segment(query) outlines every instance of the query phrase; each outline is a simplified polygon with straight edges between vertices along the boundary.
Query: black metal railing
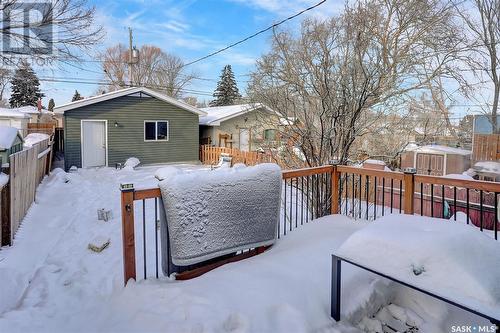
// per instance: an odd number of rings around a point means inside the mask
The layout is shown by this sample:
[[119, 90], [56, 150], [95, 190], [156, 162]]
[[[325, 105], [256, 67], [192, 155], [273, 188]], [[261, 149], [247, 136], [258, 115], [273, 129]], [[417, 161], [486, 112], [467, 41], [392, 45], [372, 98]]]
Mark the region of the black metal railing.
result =
[[[458, 220], [458, 213], [462, 212], [466, 218], [466, 223], [471, 223], [477, 226], [478, 230], [488, 232], [493, 238], [498, 239], [499, 219], [499, 200], [500, 184], [480, 181], [475, 181], [375, 170], [354, 167], [329, 165], [320, 167], [283, 171], [283, 181], [281, 207], [278, 225], [278, 239], [303, 225], [321, 217], [335, 213], [346, 215], [355, 219], [374, 220], [388, 214], [401, 213]], [[142, 267], [142, 278], [159, 277], [160, 264], [163, 259], [159, 253], [165, 235], [159, 236], [160, 192], [158, 188], [139, 190], [125, 186], [122, 190], [122, 219], [124, 250], [125, 280], [131, 277], [136, 278], [136, 267]], [[249, 249], [241, 252], [250, 252], [256, 249]]]

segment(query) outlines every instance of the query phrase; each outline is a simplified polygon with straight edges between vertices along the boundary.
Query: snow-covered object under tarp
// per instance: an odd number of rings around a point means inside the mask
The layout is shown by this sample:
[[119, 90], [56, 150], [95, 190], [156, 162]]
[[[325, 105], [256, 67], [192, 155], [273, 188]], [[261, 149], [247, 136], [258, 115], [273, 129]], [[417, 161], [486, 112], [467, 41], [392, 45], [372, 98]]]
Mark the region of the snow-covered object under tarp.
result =
[[403, 215], [391, 215], [380, 219], [350, 236], [342, 245], [335, 254], [384, 274], [465, 306], [496, 319], [500, 318], [500, 243], [469, 225], [442, 219]]
[[161, 225], [161, 238], [170, 242], [162, 242], [162, 263], [164, 273], [167, 274], [169, 250], [173, 265], [181, 266], [191, 265], [241, 250], [274, 244], [277, 236], [281, 191], [281, 170], [277, 164], [261, 164], [256, 166], [244, 168], [225, 168], [208, 172], [174, 173], [159, 183], [165, 212]]
[[138, 158], [134, 157], [131, 157], [127, 159], [124, 164], [124, 169], [129, 170], [129, 171], [132, 170], [140, 164], [140, 160]]

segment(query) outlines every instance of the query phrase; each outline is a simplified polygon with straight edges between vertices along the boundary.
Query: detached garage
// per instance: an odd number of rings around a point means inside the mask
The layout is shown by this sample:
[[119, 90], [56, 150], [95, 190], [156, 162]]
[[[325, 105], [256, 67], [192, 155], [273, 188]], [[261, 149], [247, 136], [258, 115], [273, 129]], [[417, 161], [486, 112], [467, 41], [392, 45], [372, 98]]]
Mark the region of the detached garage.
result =
[[72, 165], [84, 168], [106, 166], [113, 166], [117, 163], [123, 163], [128, 157], [137, 157], [144, 164], [191, 162], [198, 161], [199, 157], [198, 139], [199, 135], [199, 116], [206, 113], [190, 105], [150, 89], [142, 87], [132, 87], [69, 103], [55, 108], [55, 112], [64, 114], [64, 140], [65, 166], [67, 171]]

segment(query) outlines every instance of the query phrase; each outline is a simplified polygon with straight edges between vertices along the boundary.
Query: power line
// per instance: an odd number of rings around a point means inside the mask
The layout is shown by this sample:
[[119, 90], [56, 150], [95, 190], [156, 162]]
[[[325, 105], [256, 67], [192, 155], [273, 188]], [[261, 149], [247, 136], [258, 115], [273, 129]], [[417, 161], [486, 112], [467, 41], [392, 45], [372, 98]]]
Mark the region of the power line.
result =
[[[88, 81], [64, 79], [40, 78], [39, 77], [39, 81], [45, 82], [64, 83], [82, 84], [99, 85], [112, 85], [114, 82], [104, 81]], [[178, 91], [195, 95], [206, 96], [212, 96], [212, 92], [194, 90], [182, 88], [177, 88], [169, 86], [157, 85], [147, 85], [140, 85], [147, 88], [162, 90], [168, 90], [173, 89]], [[125, 84], [120, 85], [126, 87], [135, 87], [135, 85]]]
[[282, 24], [299, 16], [306, 12], [311, 10], [321, 5], [327, 1], [323, 0], [318, 3], [299, 12], [280, 21], [245, 38], [240, 40], [225, 47], [195, 60], [188, 62], [181, 67], [185, 67], [201, 61], [225, 51], [231, 48], [247, 41], [261, 34], [277, 27]]

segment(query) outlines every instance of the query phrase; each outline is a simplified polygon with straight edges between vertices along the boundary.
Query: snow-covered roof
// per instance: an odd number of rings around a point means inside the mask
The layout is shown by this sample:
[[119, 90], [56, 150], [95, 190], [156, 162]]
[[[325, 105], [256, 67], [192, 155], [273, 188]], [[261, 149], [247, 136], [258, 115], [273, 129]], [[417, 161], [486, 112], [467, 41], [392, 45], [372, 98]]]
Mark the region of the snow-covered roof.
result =
[[202, 108], [201, 110], [205, 111], [208, 115], [200, 117], [200, 124], [203, 125], [219, 126], [221, 122], [225, 121], [230, 119], [244, 114], [250, 112], [261, 109], [268, 111], [273, 112], [271, 109], [260, 103], [254, 103], [250, 104], [244, 104], [225, 106], [210, 107]]
[[0, 150], [5, 150], [11, 148], [18, 134], [18, 129], [13, 127], [4, 126], [0, 126]]
[[[7, 108], [0, 108], [0, 117], [17, 118], [26, 118], [26, 119], [30, 118], [30, 113], [33, 113], [30, 106], [24, 106], [26, 107], [16, 108], [11, 108], [13, 109]], [[36, 107], [34, 112], [38, 113], [38, 109], [37, 111]]]
[[205, 112], [193, 106], [151, 89], [144, 87], [131, 87], [91, 97], [54, 107], [54, 113], [63, 113], [70, 110], [89, 105], [120, 97], [142, 93], [174, 105], [180, 108], [191, 112], [201, 116], [206, 114]]
[[368, 159], [363, 162], [366, 163], [372, 164], [385, 166], [387, 164], [384, 161], [375, 159]]
[[456, 154], [465, 156], [471, 154], [471, 152], [472, 151], [463, 149], [439, 145], [425, 145], [427, 146], [423, 146], [416, 148], [412, 146], [405, 149], [407, 151], [413, 151], [418, 153], [441, 154]]

